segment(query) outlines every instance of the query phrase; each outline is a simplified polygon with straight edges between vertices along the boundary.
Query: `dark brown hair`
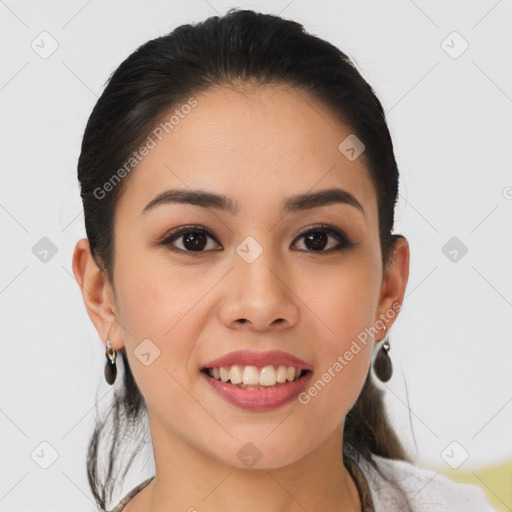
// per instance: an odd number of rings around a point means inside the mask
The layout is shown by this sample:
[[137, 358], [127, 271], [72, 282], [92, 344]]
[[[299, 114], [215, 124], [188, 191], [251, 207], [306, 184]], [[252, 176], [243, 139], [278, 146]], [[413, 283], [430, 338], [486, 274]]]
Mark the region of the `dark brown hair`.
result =
[[[380, 243], [383, 267], [388, 264], [397, 235], [392, 234], [399, 175], [390, 135], [380, 101], [346, 54], [331, 44], [306, 32], [301, 24], [272, 15], [245, 10], [230, 9], [223, 17], [213, 16], [200, 23], [181, 25], [168, 34], [145, 43], [129, 56], [112, 74], [87, 123], [78, 164], [78, 173], [84, 210], [86, 232], [95, 261], [112, 282], [115, 248], [113, 242], [113, 222], [116, 205], [131, 172], [122, 173], [123, 178], [105, 194], [105, 185], [144, 142], [157, 122], [166, 114], [190, 98], [212, 87], [275, 84], [288, 85], [327, 106], [365, 145], [363, 156], [377, 193]], [[115, 388], [113, 403], [104, 420], [98, 420], [89, 445], [87, 465], [89, 483], [98, 506], [104, 511], [111, 498], [115, 483], [121, 484], [142, 443], [134, 449], [120, 481], [115, 466], [119, 461], [119, 446], [142, 424], [147, 412], [146, 405], [134, 379], [123, 347], [119, 352], [123, 362], [123, 383], [119, 389]], [[387, 419], [381, 391], [373, 382], [369, 371], [362, 392], [345, 420], [344, 439], [385, 478], [371, 458], [372, 454], [391, 459], [410, 460]], [[99, 465], [100, 441], [105, 431], [109, 442], [108, 467], [103, 476]], [[111, 420], [112, 426], [107, 428], [107, 420]]]

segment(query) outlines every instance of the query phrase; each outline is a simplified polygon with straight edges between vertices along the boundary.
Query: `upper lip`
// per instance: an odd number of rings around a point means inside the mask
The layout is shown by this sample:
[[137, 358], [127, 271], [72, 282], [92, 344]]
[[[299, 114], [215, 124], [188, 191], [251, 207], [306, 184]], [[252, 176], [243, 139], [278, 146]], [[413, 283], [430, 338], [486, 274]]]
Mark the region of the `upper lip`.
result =
[[244, 366], [251, 365], [257, 366], [280, 365], [284, 365], [288, 367], [293, 367], [306, 370], [312, 370], [312, 366], [299, 358], [289, 353], [277, 350], [261, 352], [249, 350], [238, 350], [224, 355], [209, 362], [201, 366], [200, 370], [207, 368], [219, 368], [223, 366], [228, 366], [236, 364]]

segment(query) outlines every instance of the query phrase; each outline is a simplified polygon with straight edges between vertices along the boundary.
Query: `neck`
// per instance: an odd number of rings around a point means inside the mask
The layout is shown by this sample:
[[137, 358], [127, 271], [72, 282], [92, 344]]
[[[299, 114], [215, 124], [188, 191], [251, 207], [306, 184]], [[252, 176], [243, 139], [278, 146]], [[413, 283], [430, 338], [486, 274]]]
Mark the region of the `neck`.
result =
[[241, 469], [227, 465], [188, 444], [172, 433], [154, 416], [149, 413], [156, 468], [155, 478], [126, 506], [125, 512], [166, 511], [210, 512], [221, 510], [225, 512], [239, 512], [241, 503], [245, 512], [303, 512], [307, 510], [322, 510], [326, 512], [361, 512], [361, 504], [356, 485], [343, 463], [342, 453], [343, 441], [343, 424], [324, 442], [302, 459], [282, 467], [266, 469], [249, 468]]

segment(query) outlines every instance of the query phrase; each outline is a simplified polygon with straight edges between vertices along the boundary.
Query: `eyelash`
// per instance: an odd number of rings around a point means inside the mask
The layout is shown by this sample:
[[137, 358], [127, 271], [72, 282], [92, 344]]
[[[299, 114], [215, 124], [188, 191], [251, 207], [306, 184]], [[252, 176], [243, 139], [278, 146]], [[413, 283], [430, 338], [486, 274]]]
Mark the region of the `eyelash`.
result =
[[[313, 233], [326, 233], [337, 239], [341, 244], [340, 246], [326, 250], [321, 250], [317, 251], [311, 250], [299, 250], [302, 252], [325, 254], [329, 254], [335, 252], [340, 252], [349, 249], [355, 244], [349, 239], [345, 233], [325, 224], [312, 227], [298, 235], [294, 242], [300, 238]], [[165, 235], [160, 241], [156, 242], [156, 245], [163, 246], [169, 246], [181, 237], [190, 233], [200, 233], [208, 236], [213, 239], [216, 243], [220, 244], [209, 230], [199, 225], [190, 225], [173, 230]], [[210, 251], [195, 251], [185, 250], [174, 247], [168, 247], [172, 251], [192, 254], [197, 255], [205, 253]]]

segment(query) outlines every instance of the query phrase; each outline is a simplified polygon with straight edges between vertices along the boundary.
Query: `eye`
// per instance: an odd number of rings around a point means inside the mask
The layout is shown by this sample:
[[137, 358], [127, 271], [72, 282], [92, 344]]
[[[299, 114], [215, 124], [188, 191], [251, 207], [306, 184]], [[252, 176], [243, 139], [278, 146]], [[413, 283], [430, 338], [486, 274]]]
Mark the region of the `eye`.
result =
[[207, 238], [209, 238], [216, 241], [215, 237], [206, 229], [200, 226], [185, 226], [187, 227], [178, 228], [173, 230], [164, 237], [161, 241], [157, 242], [157, 245], [162, 245], [164, 246], [174, 244], [175, 241], [182, 241], [182, 248], [172, 248], [170, 249], [179, 252], [194, 252], [198, 253], [205, 252], [205, 247], [207, 247]]
[[[208, 249], [208, 237], [219, 245], [216, 239], [210, 231], [201, 226], [196, 226], [192, 225], [174, 229], [166, 234], [162, 240], [156, 242], [157, 245], [164, 246], [174, 245], [177, 241], [181, 242], [181, 247], [175, 246], [170, 249], [177, 252], [183, 252], [202, 253], [211, 250], [221, 250], [219, 249]], [[322, 224], [309, 229], [298, 236], [295, 240], [304, 238], [304, 242], [307, 247], [311, 247], [313, 250], [304, 249], [304, 252], [315, 252], [328, 253], [348, 249], [354, 245], [343, 232], [336, 229], [330, 226]], [[329, 238], [335, 239], [339, 244], [324, 250], [328, 243]]]
[[[322, 224], [311, 229], [311, 228], [301, 234], [297, 239], [304, 238], [304, 245], [314, 248], [313, 249], [305, 252], [317, 252], [330, 253], [336, 251], [341, 251], [349, 248], [354, 245], [344, 233], [330, 226]], [[333, 238], [339, 242], [337, 246], [332, 247], [327, 250], [324, 250], [328, 242], [329, 237]]]

